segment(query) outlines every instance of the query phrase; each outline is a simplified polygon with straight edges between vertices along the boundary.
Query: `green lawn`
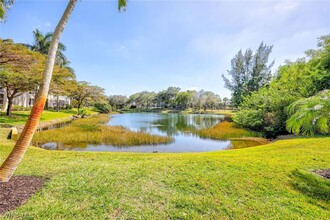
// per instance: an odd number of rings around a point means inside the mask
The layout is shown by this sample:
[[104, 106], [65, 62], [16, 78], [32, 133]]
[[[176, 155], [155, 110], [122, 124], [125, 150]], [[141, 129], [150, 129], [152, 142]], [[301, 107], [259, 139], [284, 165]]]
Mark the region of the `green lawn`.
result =
[[[1, 124], [11, 125], [24, 124], [27, 120], [30, 113], [30, 111], [13, 111], [11, 117], [6, 116], [4, 112], [0, 112], [0, 126], [1, 128]], [[44, 110], [41, 117], [40, 121], [49, 121], [54, 119], [67, 118], [78, 113], [76, 109], [71, 109], [73, 110], [60, 110], [59, 112], [53, 111]], [[96, 113], [93, 111], [88, 109], [86, 113], [91, 114]]]
[[[31, 147], [15, 175], [30, 175], [48, 177], [47, 182], [43, 189], [23, 206], [0, 217], [4, 219], [330, 219], [330, 181], [309, 172], [312, 170], [330, 168], [330, 137], [285, 140], [257, 147], [208, 153], [155, 154], [149, 153], [98, 153], [49, 151]], [[0, 143], [0, 162], [3, 161], [12, 146], [12, 142], [8, 141]]]
[[[13, 125], [18, 124], [24, 124], [28, 118], [30, 111], [16, 111], [14, 112], [13, 112], [11, 117], [9, 117], [5, 116], [5, 113], [3, 112], [0, 113], [0, 125], [3, 124]], [[71, 112], [65, 112], [59, 111], [61, 112], [50, 111], [44, 110], [41, 118], [40, 121], [46, 121], [60, 118], [64, 118], [69, 117], [73, 115]]]

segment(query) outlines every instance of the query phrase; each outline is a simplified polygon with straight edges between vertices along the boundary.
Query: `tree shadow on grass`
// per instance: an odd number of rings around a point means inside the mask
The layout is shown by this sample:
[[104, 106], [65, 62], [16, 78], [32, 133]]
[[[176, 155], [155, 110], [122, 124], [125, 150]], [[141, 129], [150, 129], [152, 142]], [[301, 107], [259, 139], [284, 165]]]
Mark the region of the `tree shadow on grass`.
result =
[[320, 176], [317, 175], [317, 174], [306, 171], [295, 169], [290, 176], [292, 178], [292, 182], [291, 183], [294, 188], [304, 194], [314, 199], [325, 202], [329, 204], [330, 202], [330, 181], [325, 179]]

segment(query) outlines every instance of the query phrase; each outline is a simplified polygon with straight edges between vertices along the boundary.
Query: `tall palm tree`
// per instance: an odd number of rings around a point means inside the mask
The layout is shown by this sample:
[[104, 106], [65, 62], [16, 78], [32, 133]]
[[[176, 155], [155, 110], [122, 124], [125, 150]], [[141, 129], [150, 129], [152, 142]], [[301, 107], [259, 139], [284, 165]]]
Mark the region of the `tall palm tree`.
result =
[[[42, 112], [44, 108], [49, 89], [50, 83], [52, 77], [52, 73], [54, 66], [60, 37], [62, 33], [77, 2], [77, 0], [70, 0], [66, 8], [64, 13], [55, 29], [52, 39], [50, 47], [48, 53], [47, 60], [42, 79], [40, 84], [40, 88], [37, 94], [35, 103], [34, 104], [29, 117], [21, 134], [13, 149], [9, 155], [0, 168], [0, 182], [7, 182], [11, 177], [17, 168], [19, 164], [23, 158], [30, 144], [40, 119]], [[120, 11], [126, 9], [126, 0], [118, 0], [118, 10]]]

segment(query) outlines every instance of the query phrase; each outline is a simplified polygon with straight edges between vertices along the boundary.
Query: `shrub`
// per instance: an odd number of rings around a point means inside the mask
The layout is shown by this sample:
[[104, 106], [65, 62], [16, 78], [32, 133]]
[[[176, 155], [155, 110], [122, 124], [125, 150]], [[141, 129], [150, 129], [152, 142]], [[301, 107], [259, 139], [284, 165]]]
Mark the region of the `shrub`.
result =
[[233, 121], [240, 126], [256, 130], [261, 129], [262, 126], [264, 121], [263, 118], [263, 114], [261, 110], [257, 110], [249, 109], [250, 110], [245, 109], [247, 110], [242, 110], [236, 113], [234, 117], [233, 116]]
[[80, 115], [83, 119], [86, 115], [87, 117], [87, 110], [83, 108], [82, 108], [78, 110], [78, 115]]
[[96, 103], [95, 105], [94, 103], [95, 110], [101, 113], [109, 113], [111, 110], [111, 106], [109, 104], [103, 103]]
[[320, 133], [327, 134], [330, 132], [330, 90], [324, 90], [311, 97], [301, 99], [291, 104], [286, 110], [292, 116], [286, 121], [286, 126], [289, 132], [292, 132], [296, 134], [313, 135], [316, 133]]

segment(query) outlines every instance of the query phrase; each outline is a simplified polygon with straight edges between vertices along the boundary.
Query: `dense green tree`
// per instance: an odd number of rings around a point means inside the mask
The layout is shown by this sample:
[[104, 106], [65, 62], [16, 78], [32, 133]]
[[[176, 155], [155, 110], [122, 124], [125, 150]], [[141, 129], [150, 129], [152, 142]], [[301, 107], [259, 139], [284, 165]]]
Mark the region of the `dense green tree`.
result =
[[165, 108], [171, 107], [174, 103], [174, 99], [175, 101], [176, 96], [181, 89], [182, 88], [170, 86], [165, 90], [161, 91], [156, 95], [155, 100], [156, 100], [158, 104], [156, 105], [163, 107], [167, 107]]
[[126, 96], [120, 95], [112, 95], [108, 98], [110, 106], [114, 109], [120, 109], [125, 107], [126, 105], [126, 103], [128, 99]]
[[268, 46], [262, 42], [254, 54], [251, 49], [247, 49], [244, 53], [240, 50], [231, 61], [231, 69], [227, 71], [231, 79], [227, 79], [223, 74], [222, 77], [225, 83], [225, 87], [232, 91], [232, 101], [235, 107], [238, 107], [243, 100], [244, 97], [248, 95], [252, 92], [257, 91], [265, 85], [267, 85], [271, 79], [272, 76], [271, 71], [274, 61], [269, 64], [268, 63], [269, 56], [272, 50], [272, 46]]
[[8, 101], [6, 115], [11, 117], [11, 111], [14, 98], [20, 95], [24, 92], [33, 91], [37, 91], [38, 83], [41, 78], [42, 70], [42, 66], [45, 62], [45, 58], [42, 54], [35, 52], [31, 51], [22, 45], [16, 44], [11, 40], [0, 40], [0, 86], [5, 89]]
[[215, 94], [216, 93], [209, 91], [205, 91], [203, 95], [204, 97], [203, 108], [205, 112], [208, 109], [216, 109], [220, 107], [221, 99], [219, 95]]
[[105, 99], [104, 96], [104, 89], [98, 86], [92, 85], [90, 83], [83, 81], [79, 81], [74, 89], [71, 95], [70, 95], [73, 99], [74, 100], [79, 112], [80, 108], [83, 106], [93, 105], [95, 103], [101, 102]]
[[306, 54], [310, 60], [309, 62], [311, 67], [309, 71], [311, 72], [311, 76], [314, 87], [313, 91], [315, 92], [330, 88], [330, 33], [329, 35], [321, 36], [318, 40], [317, 47], [319, 47], [315, 50], [311, 49], [311, 50], [306, 51]]
[[156, 101], [155, 102], [156, 93], [153, 92], [143, 91], [141, 92], [140, 92], [133, 94], [128, 98], [127, 103], [138, 108], [149, 108], [154, 105]]
[[189, 108], [188, 107], [188, 106], [190, 98], [190, 93], [186, 91], [180, 91], [182, 92], [178, 92], [174, 101], [176, 108], [183, 109]]

